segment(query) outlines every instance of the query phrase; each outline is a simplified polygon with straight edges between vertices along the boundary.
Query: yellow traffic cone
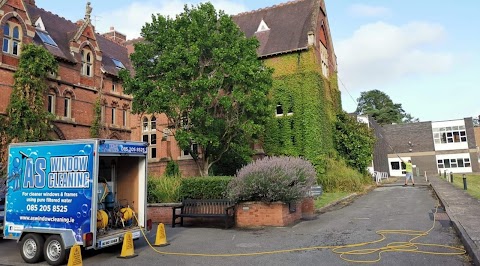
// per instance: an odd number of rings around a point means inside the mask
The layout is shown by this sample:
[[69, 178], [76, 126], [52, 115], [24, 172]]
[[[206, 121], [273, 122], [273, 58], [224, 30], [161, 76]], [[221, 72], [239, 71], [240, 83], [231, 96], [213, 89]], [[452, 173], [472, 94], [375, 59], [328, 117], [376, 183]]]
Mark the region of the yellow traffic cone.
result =
[[126, 258], [124, 259], [132, 258], [138, 256], [138, 255], [134, 253], [133, 237], [131, 232], [129, 231], [130, 232], [126, 232], [124, 236], [122, 248], [120, 256], [117, 257], [120, 258]]
[[166, 237], [165, 228], [163, 223], [160, 223], [157, 228], [156, 240], [155, 241], [154, 246], [160, 247], [169, 245], [169, 244], [166, 239]]
[[67, 266], [81, 266], [83, 265], [81, 253], [80, 247], [79, 245], [75, 245], [71, 248], [68, 261]]

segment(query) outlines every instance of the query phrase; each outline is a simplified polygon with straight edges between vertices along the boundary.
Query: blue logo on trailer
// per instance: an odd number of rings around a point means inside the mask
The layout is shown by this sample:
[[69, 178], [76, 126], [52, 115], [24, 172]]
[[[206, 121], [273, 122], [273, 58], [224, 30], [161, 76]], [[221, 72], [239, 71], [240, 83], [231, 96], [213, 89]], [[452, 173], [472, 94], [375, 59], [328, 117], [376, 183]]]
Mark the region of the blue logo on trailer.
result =
[[72, 230], [77, 243], [81, 243], [83, 234], [91, 231], [90, 221], [91, 217], [91, 208], [93, 185], [93, 141], [91, 144], [79, 143], [38, 146], [14, 146], [10, 148], [8, 171], [8, 189], [5, 216], [5, 237], [19, 237], [22, 230], [30, 228], [51, 228]]

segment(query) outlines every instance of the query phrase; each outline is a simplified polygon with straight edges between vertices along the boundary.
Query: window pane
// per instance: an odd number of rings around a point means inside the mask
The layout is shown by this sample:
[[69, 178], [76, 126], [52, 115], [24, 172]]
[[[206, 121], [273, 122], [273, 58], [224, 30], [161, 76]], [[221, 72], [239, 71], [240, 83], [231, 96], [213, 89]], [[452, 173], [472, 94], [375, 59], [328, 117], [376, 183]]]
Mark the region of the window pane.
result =
[[156, 144], [157, 143], [156, 138], [156, 134], [151, 134], [151, 143], [149, 144]]
[[148, 135], [143, 135], [142, 137], [142, 141], [144, 142], [148, 142], [146, 143], [150, 142], [148, 140]]
[[448, 159], [444, 159], [444, 164], [445, 168], [450, 168], [450, 160]]
[[276, 114], [279, 115], [283, 114], [283, 109], [281, 104], [279, 104], [281, 103], [277, 104], [276, 110]]
[[12, 49], [13, 47], [12, 54], [14, 55], [18, 55], [19, 43], [15, 41], [13, 41], [13, 45]]
[[391, 166], [392, 170], [400, 170], [400, 166], [399, 162], [391, 162]]
[[86, 74], [87, 76], [91, 76], [91, 66], [90, 65], [86, 65]]
[[459, 126], [460, 131], [461, 130], [465, 130], [465, 126]]
[[461, 142], [466, 142], [467, 140], [467, 138], [465, 137], [461, 137]]
[[452, 137], [453, 133], [451, 132], [447, 132], [447, 137]]
[[465, 167], [470, 167], [470, 163], [465, 163]]
[[446, 131], [451, 131], [452, 129], [452, 127], [446, 127]]
[[113, 124], [115, 124], [115, 119], [116, 121], [115, 116], [116, 112], [116, 108], [112, 108], [111, 111], [111, 119], [112, 117], [111, 122]]
[[156, 154], [157, 149], [156, 148], [152, 148], [151, 151], [151, 158], [156, 158], [157, 156], [157, 152]]
[[454, 131], [456, 132], [453, 132], [453, 136], [454, 142], [460, 142], [460, 136], [458, 131]]
[[441, 143], [441, 140], [439, 139], [435, 139], [435, 144], [437, 144]]
[[127, 125], [127, 111], [125, 110], [123, 110], [123, 126], [126, 127]]
[[434, 138], [440, 138], [440, 134], [438, 133], [434, 133]]
[[70, 103], [70, 98], [65, 98], [64, 101], [64, 117], [69, 117], [69, 111], [70, 105], [69, 107]]
[[151, 128], [152, 132], [154, 130], [156, 130], [156, 118], [154, 115], [151, 119]]
[[49, 96], [48, 94], [48, 112], [53, 113], [54, 115], [55, 111], [54, 108], [54, 104], [55, 96], [50, 94]]
[[438, 168], [444, 168], [443, 164], [438, 164]]
[[460, 135], [462, 136], [466, 136], [466, 131], [460, 131]]
[[2, 51], [6, 53], [8, 53], [9, 49], [9, 39], [4, 38], [3, 41], [3, 46]]
[[91, 62], [91, 53], [87, 52], [86, 55], [86, 62], [89, 63]]
[[464, 167], [464, 162], [462, 158], [458, 158], [457, 160], [458, 164], [458, 167]]
[[16, 25], [13, 29], [13, 38], [15, 39], [19, 39], [19, 27], [17, 26]]
[[433, 128], [432, 130], [435, 134], [435, 132], [439, 132], [439, 128]]
[[6, 23], [3, 27], [4, 36], [10, 36], [10, 27], [8, 23]]
[[452, 126], [452, 130], [458, 130], [458, 126]]
[[470, 159], [468, 158], [464, 158], [465, 163], [468, 162], [470, 162]]

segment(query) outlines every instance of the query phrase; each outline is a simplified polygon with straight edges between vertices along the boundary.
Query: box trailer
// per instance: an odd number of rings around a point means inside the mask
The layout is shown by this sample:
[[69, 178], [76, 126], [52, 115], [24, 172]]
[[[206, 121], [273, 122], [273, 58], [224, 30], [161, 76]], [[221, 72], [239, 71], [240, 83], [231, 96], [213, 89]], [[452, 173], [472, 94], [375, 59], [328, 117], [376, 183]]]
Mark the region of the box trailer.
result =
[[69, 249], [76, 244], [86, 249], [99, 249], [121, 243], [126, 232], [131, 231], [134, 240], [140, 238], [142, 229], [150, 230], [151, 222], [146, 218], [147, 178], [147, 143], [104, 139], [83, 139], [10, 144], [8, 154], [8, 175], [4, 209], [3, 238], [18, 240], [21, 255], [25, 262], [34, 263], [44, 259], [51, 265], [63, 264], [68, 256]]

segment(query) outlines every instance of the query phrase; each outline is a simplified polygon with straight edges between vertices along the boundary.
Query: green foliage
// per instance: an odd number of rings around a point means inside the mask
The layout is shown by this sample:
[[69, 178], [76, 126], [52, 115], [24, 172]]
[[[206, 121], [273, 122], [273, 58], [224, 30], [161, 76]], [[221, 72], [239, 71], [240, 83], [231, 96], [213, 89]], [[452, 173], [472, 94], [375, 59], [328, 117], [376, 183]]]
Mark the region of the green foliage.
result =
[[166, 168], [165, 173], [166, 176], [175, 177], [180, 177], [181, 175], [181, 174], [178, 163], [176, 161], [170, 160], [172, 161], [168, 161]]
[[254, 161], [241, 169], [236, 176], [228, 186], [228, 197], [237, 201], [253, 201], [274, 202], [278, 201], [287, 202], [293, 202], [302, 198], [306, 195], [311, 186], [315, 183], [315, 170], [312, 164], [304, 159], [283, 156], [279, 157], [268, 157]]
[[[326, 91], [326, 81], [322, 78], [321, 74], [313, 71], [305, 71], [278, 77], [274, 80], [272, 94], [274, 100], [276, 105], [281, 105], [284, 113], [283, 116], [272, 117], [268, 123], [264, 144], [265, 151], [270, 155], [302, 156], [310, 160], [322, 154], [326, 154], [330, 152], [334, 149], [333, 140], [333, 119], [329, 118], [329, 113], [336, 113], [333, 104], [329, 102], [327, 95], [331, 93]], [[274, 109], [271, 113], [275, 113]]]
[[338, 113], [336, 125], [336, 134], [334, 135], [334, 139], [337, 152], [346, 161], [347, 165], [355, 169], [362, 174], [367, 174], [367, 168], [370, 164], [373, 158], [373, 150], [375, 142], [375, 137], [372, 131], [366, 124], [357, 122], [354, 118], [344, 112], [339, 114]]
[[402, 107], [402, 104], [394, 103], [388, 95], [381, 91], [377, 90], [369, 90], [371, 91], [362, 92], [360, 97], [357, 99], [358, 103], [356, 111], [357, 114], [368, 115], [372, 117], [380, 124], [387, 124], [398, 123], [407, 122], [405, 123], [414, 122], [418, 122], [418, 118], [413, 118], [410, 114], [406, 113]]
[[178, 202], [180, 198], [180, 191], [181, 179], [176, 177], [171, 176], [157, 177], [153, 177], [149, 176], [147, 183], [147, 202], [152, 203], [165, 203]]
[[98, 138], [100, 137], [101, 123], [101, 106], [100, 97], [95, 101], [94, 106], [94, 116], [91, 127], [90, 128], [90, 136], [93, 138]]
[[53, 117], [45, 108], [44, 101], [47, 90], [46, 80], [48, 73], [56, 73], [58, 68], [57, 61], [47, 50], [42, 47], [31, 44], [22, 45], [22, 52], [19, 61], [19, 65], [17, 70], [14, 75], [14, 86], [7, 109], [7, 116], [2, 119], [1, 123], [9, 127], [3, 127], [2, 135], [6, 136], [6, 143], [32, 141], [39, 141], [49, 139], [48, 134], [50, 131], [50, 123]]
[[233, 178], [229, 176], [210, 176], [208, 177], [200, 177], [186, 178], [182, 179], [180, 190], [180, 199], [218, 199], [225, 198], [225, 192], [229, 183]]
[[340, 158], [335, 159], [333, 158], [326, 157], [322, 159], [324, 164], [323, 166], [325, 172], [317, 177], [317, 183], [321, 185], [325, 192], [357, 192], [362, 190], [363, 186], [372, 182], [372, 178], [368, 175], [364, 175], [347, 166], [344, 160]]
[[218, 176], [234, 176], [237, 172], [240, 169], [247, 164], [252, 161], [252, 156], [254, 155], [249, 145], [249, 141], [244, 141], [240, 142], [236, 141], [237, 142], [233, 143], [231, 149], [226, 152], [222, 157], [222, 159], [211, 168], [213, 175]]
[[261, 60], [257, 59], [258, 40], [254, 38], [246, 38], [231, 18], [222, 11], [217, 12], [211, 3], [206, 3], [190, 8], [185, 5], [184, 12], [173, 18], [160, 15], [152, 16], [152, 22], [144, 25], [141, 34], [145, 41], [135, 44], [135, 52], [130, 56], [136, 73], [133, 78], [124, 70], [120, 74], [124, 82], [125, 92], [134, 96], [132, 107], [134, 112], [164, 113], [173, 127], [176, 140], [182, 149], [190, 149], [195, 142], [201, 150], [198, 154], [191, 150], [190, 154], [196, 162], [202, 175], [208, 175], [209, 169], [213, 164], [220, 160], [224, 153], [231, 148], [232, 143], [239, 139], [254, 140], [264, 132], [267, 117], [271, 114], [267, 94], [272, 82], [272, 70], [264, 66]]

